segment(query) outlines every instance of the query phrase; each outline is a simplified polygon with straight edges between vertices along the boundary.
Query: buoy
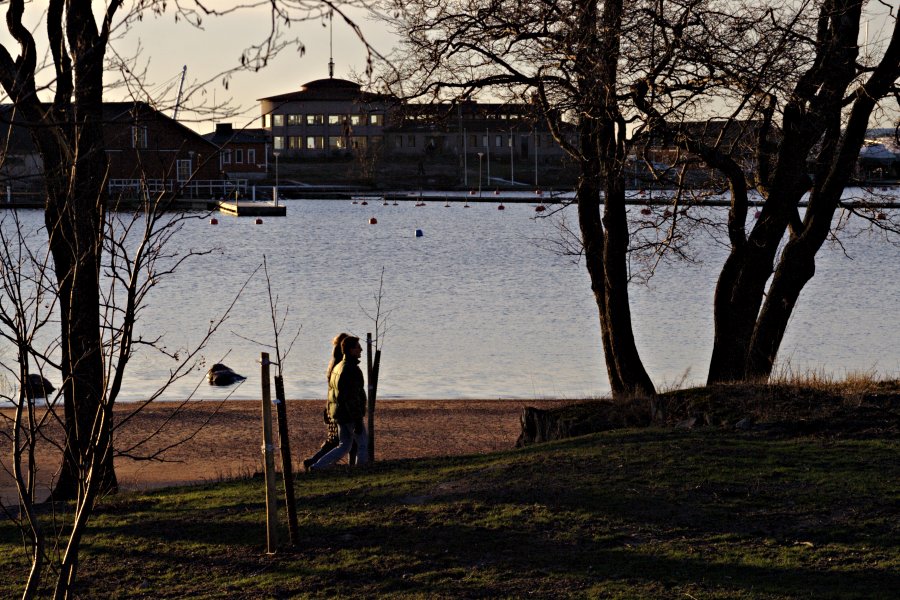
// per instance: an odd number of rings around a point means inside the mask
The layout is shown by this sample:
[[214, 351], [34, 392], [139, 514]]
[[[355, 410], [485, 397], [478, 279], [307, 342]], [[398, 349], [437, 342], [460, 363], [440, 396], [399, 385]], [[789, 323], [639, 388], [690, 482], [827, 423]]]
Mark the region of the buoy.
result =
[[539, 189], [536, 189], [535, 192], [536, 195], [541, 196], [543, 192]]
[[415, 232], [415, 237], [423, 237], [424, 234], [422, 229], [416, 229]]
[[377, 224], [377, 219], [374, 217], [373, 217], [369, 219], [369, 224]]
[[758, 210], [756, 211], [755, 212], [754, 216], [757, 220], [760, 217], [761, 213], [762, 212]]
[[262, 218], [258, 218], [255, 220], [255, 224], [259, 225], [264, 223]]
[[498, 205], [497, 209], [500, 210], [505, 210], [505, 207], [502, 203]]
[[209, 222], [212, 225], [217, 225], [218, 223], [218, 219], [216, 218], [211, 218]]
[[475, 194], [475, 190], [470, 190], [469, 193], [470, 196], [474, 196]]
[[541, 212], [545, 211], [545, 206], [543, 205], [539, 205], [535, 207], [535, 212]]
[[363, 201], [359, 204], [366, 206], [364, 205], [368, 205], [368, 202], [366, 201]]
[[669, 209], [665, 209], [663, 215], [663, 216], [667, 218], [671, 216], [672, 214], [670, 210]]
[[499, 190], [496, 190], [493, 192], [495, 196], [499, 196], [500, 193]]
[[879, 220], [886, 220], [887, 218], [886, 214], [882, 212], [880, 212], [876, 215], [876, 219]]
[[470, 208], [470, 207], [467, 202], [468, 201], [466, 201], [463, 207], [464, 208]]
[[357, 203], [358, 205], [358, 201], [354, 200], [353, 199], [352, 204], [356, 205]]
[[396, 200], [393, 202], [393, 206], [398, 206], [398, 202]]
[[644, 208], [639, 212], [644, 215], [648, 215], [652, 214], [652, 210], [649, 208]]

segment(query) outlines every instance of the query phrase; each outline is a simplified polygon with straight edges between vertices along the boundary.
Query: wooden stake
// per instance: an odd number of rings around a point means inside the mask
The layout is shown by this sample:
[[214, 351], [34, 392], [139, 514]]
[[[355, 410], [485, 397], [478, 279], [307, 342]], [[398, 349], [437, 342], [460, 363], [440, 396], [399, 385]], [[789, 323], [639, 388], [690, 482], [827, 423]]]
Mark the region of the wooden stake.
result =
[[277, 509], [276, 480], [272, 426], [269, 358], [269, 354], [264, 352], [261, 357], [262, 407], [263, 443], [262, 450], [265, 456], [264, 467], [266, 486], [266, 517], [267, 539], [267, 554], [275, 554], [277, 547]]
[[374, 418], [377, 394], [379, 371], [380, 367], [381, 349], [375, 351], [372, 372], [371, 376], [370, 393], [368, 401], [369, 407], [369, 420], [368, 424], [369, 428], [368, 432], [369, 440], [369, 458], [370, 462], [375, 462], [375, 425]]
[[274, 376], [276, 397], [275, 401], [277, 412], [283, 476], [284, 480], [286, 507], [288, 522], [289, 539], [292, 547], [296, 547], [298, 540], [298, 523], [297, 518], [291, 455], [286, 410], [286, 402], [282, 376]]
[[367, 424], [368, 444], [368, 458], [369, 462], [375, 462], [375, 423], [374, 419], [377, 390], [378, 371], [380, 362], [380, 350], [375, 351], [374, 360], [372, 354], [373, 342], [371, 333], [367, 333], [367, 377], [368, 387], [367, 410], [368, 420]]

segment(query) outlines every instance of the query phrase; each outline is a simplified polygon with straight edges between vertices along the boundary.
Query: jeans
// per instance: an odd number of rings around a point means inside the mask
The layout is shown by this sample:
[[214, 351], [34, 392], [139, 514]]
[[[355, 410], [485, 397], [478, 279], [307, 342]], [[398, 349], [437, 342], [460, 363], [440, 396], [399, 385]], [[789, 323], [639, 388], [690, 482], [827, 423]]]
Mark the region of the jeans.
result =
[[356, 465], [364, 464], [368, 459], [368, 436], [364, 426], [358, 426], [351, 422], [338, 424], [339, 442], [338, 446], [326, 454], [310, 467], [313, 470], [323, 469], [329, 467], [348, 454], [354, 440], [356, 441], [358, 450], [356, 457]]

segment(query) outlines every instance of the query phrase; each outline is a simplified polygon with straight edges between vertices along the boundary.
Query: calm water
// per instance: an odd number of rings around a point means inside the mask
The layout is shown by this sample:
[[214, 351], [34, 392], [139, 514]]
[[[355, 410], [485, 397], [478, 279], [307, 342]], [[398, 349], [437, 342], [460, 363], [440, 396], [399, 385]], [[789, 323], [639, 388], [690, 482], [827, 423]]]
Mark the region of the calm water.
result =
[[[284, 366], [288, 398], [323, 398], [325, 391], [324, 374], [333, 335], [343, 330], [361, 336], [373, 331], [374, 298], [384, 266], [383, 310], [390, 311], [382, 341], [383, 356], [379, 392], [380, 398], [502, 398], [583, 397], [608, 393], [596, 312], [584, 266], [547, 249], [559, 236], [557, 218], [535, 219], [534, 204], [513, 204], [498, 212], [495, 204], [450, 205], [431, 200], [424, 208], [405, 201], [398, 206], [354, 205], [346, 201], [287, 201], [287, 218], [268, 218], [259, 226], [251, 219], [218, 215], [217, 227], [204, 219], [190, 220], [175, 241], [183, 248], [216, 249], [211, 255], [196, 258], [155, 287], [139, 327], [146, 337], [162, 334], [169, 350], [193, 346], [202, 336], [211, 319], [223, 312], [250, 274], [266, 255], [281, 309], [289, 309], [283, 345], [300, 329], [299, 336]], [[821, 253], [816, 276], [802, 295], [782, 349], [781, 361], [795, 370], [817, 369], [839, 376], [849, 371], [876, 369], [882, 376], [900, 373], [900, 349], [897, 345], [900, 282], [896, 276], [900, 250], [873, 233], [844, 238], [843, 247], [827, 246]], [[650, 283], [632, 287], [634, 326], [640, 351], [657, 385], [671, 384], [687, 374], [687, 384], [704, 380], [712, 339], [711, 305], [715, 280], [727, 250], [707, 234], [696, 238], [691, 249], [700, 262], [660, 265]], [[265, 279], [258, 272], [241, 295], [231, 316], [203, 353], [207, 364], [169, 389], [164, 398], [204, 397], [259, 398], [259, 354], [267, 349], [249, 340], [272, 343], [272, 330]], [[140, 400], [156, 389], [174, 362], [146, 351], [133, 360], [121, 399]], [[236, 389], [210, 388], [203, 379], [206, 365], [222, 361], [249, 379]], [[40, 226], [41, 213], [23, 211], [25, 223]]]

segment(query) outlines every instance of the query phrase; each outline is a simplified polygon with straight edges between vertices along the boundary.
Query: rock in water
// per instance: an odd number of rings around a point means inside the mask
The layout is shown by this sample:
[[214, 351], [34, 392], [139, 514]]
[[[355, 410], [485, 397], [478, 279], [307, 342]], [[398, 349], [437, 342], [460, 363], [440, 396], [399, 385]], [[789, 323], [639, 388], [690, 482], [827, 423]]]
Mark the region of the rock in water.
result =
[[45, 398], [55, 390], [54, 386], [45, 378], [38, 374], [30, 374], [25, 383], [25, 394], [28, 399]]
[[207, 376], [210, 385], [219, 386], [230, 386], [247, 378], [238, 374], [224, 364], [216, 363], [209, 370]]

